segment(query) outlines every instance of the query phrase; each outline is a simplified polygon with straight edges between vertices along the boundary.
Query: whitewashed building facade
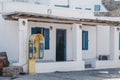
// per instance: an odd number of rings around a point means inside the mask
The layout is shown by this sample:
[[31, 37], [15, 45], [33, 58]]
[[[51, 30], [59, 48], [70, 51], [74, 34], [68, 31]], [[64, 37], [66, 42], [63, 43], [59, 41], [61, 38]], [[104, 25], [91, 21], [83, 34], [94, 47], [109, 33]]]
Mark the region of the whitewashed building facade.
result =
[[[23, 66], [25, 71], [27, 72], [28, 68], [27, 68], [26, 64], [28, 60], [28, 47], [27, 49], [28, 37], [32, 34], [34, 34], [38, 32], [42, 29], [44, 30], [45, 44], [44, 58], [38, 62], [36, 64], [36, 72], [39, 73], [47, 72], [62, 71], [76, 71], [92, 69], [113, 68], [115, 68], [120, 67], [120, 62], [119, 58], [120, 54], [119, 49], [119, 38], [120, 22], [119, 18], [115, 17], [114, 18], [108, 17], [95, 17], [93, 12], [100, 11], [100, 12], [105, 11], [107, 11], [101, 3], [101, 0], [92, 0], [90, 3], [89, 0], [35, 0], [5, 0], [3, 1], [1, 0], [0, 9], [0, 51], [6, 51], [8, 54], [9, 59], [11, 63], [11, 65], [16, 65]], [[61, 50], [56, 47], [59, 46], [61, 45], [63, 46]], [[59, 40], [61, 40], [63, 44], [60, 44]], [[60, 51], [63, 54], [59, 54]], [[25, 24], [22, 23], [25, 22]]]

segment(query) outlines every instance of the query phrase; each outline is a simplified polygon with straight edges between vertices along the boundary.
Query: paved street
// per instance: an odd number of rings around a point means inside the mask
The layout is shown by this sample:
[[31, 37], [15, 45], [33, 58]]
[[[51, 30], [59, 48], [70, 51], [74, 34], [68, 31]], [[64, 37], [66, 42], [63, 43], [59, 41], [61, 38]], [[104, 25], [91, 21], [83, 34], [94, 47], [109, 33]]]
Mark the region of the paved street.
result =
[[48, 73], [40, 74], [30, 75], [20, 76], [17, 78], [13, 78], [15, 79], [8, 78], [0, 77], [0, 80], [120, 80], [120, 71], [119, 73], [120, 69], [107, 69], [105, 70], [99, 70], [85, 71], [71, 72], [60, 72]]

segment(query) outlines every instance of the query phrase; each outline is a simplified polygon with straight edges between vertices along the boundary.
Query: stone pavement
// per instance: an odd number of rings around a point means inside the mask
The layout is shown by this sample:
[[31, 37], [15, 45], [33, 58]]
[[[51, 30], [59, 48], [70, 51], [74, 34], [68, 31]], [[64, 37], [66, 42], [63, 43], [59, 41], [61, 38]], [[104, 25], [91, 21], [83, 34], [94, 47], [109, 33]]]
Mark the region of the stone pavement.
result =
[[28, 75], [20, 76], [17, 78], [13, 78], [15, 79], [8, 78], [0, 77], [0, 80], [120, 80], [120, 69], [105, 69], [103, 70], [96, 70], [82, 71], [68, 72], [61, 72], [47, 73], [42, 74]]

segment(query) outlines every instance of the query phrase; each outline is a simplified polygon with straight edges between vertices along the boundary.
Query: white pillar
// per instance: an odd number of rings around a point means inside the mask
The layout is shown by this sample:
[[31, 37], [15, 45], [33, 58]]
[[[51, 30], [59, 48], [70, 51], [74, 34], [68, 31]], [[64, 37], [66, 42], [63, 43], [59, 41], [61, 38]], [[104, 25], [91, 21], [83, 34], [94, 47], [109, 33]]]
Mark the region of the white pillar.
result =
[[119, 58], [119, 29], [118, 31], [117, 27], [110, 27], [110, 45], [111, 55], [111, 59], [116, 61], [117, 60], [118, 62]]
[[79, 62], [80, 61], [82, 61], [82, 25], [78, 24], [73, 24], [72, 31], [72, 39], [73, 49], [72, 47], [73, 51], [72, 49], [73, 53], [73, 59]]
[[19, 19], [18, 23], [19, 29], [19, 65], [22, 66], [23, 66], [25, 72], [27, 72], [27, 67], [28, 53], [27, 45], [28, 41], [28, 20], [26, 19]]

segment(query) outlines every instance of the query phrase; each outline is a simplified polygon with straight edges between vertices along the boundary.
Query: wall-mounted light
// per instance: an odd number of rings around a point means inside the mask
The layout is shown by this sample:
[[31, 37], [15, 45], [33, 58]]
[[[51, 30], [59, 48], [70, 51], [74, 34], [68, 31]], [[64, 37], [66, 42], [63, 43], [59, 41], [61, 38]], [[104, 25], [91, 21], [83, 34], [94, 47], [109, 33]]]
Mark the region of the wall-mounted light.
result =
[[82, 29], [82, 25], [79, 25], [79, 28]]
[[117, 28], [117, 31], [120, 31], [120, 28]]
[[22, 25], [25, 26], [26, 24], [26, 22], [24, 21], [22, 21]]
[[52, 9], [48, 9], [47, 12], [48, 15], [51, 15], [52, 13]]
[[52, 28], [54, 27], [50, 26], [50, 30], [54, 29]]

